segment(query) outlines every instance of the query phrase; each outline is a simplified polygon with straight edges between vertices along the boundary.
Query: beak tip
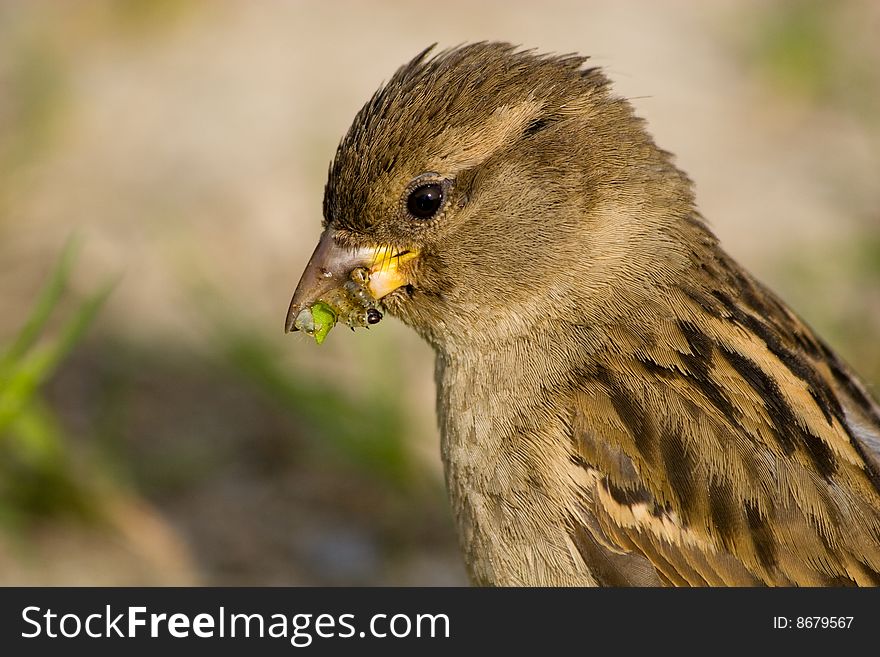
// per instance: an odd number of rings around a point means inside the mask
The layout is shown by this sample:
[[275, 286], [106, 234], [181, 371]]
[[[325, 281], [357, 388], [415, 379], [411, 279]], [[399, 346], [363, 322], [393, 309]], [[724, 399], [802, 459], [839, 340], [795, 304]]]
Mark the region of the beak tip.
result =
[[284, 333], [286, 334], [299, 331], [299, 330], [295, 325], [295, 315], [291, 312], [286, 318], [284, 328]]
[[284, 332], [286, 334], [298, 331], [299, 330], [296, 326], [296, 317], [297, 313], [295, 312], [296, 308], [292, 300], [290, 305], [285, 319]]

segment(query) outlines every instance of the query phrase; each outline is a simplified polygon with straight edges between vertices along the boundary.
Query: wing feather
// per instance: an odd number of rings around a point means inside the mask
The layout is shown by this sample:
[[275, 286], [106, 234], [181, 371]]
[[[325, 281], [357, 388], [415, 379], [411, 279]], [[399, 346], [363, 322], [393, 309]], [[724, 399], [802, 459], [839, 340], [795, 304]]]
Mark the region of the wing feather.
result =
[[580, 503], [577, 545], [588, 564], [603, 563], [608, 582], [641, 585], [655, 581], [669, 585], [872, 585], [880, 581], [880, 412], [863, 387], [808, 327], [768, 292], [740, 273], [734, 291], [685, 290], [675, 302], [685, 312], [661, 320], [653, 338], [619, 327], [614, 332], [615, 351], [579, 369], [572, 375], [572, 446], [591, 483]]

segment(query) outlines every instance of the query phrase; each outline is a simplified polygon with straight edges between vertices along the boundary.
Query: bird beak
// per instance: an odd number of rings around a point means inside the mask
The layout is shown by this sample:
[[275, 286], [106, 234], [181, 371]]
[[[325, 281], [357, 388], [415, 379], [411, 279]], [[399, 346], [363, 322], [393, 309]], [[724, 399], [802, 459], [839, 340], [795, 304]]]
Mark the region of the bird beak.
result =
[[285, 324], [285, 332], [296, 331], [295, 320], [300, 311], [323, 299], [328, 293], [344, 285], [349, 280], [353, 269], [364, 268], [370, 271], [366, 288], [377, 301], [410, 282], [400, 271], [400, 266], [418, 255], [415, 251], [402, 252], [390, 246], [366, 247], [351, 249], [339, 245], [334, 238], [332, 229], [327, 229], [322, 234], [318, 244], [309, 261], [292, 297]]

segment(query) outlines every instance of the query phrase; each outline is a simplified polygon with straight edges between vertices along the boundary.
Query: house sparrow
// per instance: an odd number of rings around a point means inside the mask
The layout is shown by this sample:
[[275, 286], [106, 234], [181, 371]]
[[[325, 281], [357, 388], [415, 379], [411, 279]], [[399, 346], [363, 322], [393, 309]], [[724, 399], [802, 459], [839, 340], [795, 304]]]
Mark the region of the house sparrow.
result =
[[[396, 72], [359, 112], [331, 164], [324, 200], [324, 232], [291, 302], [286, 329], [316, 330], [308, 311], [317, 301], [335, 306], [351, 326], [363, 326], [389, 312], [416, 330], [436, 351], [437, 406], [447, 487], [470, 579], [479, 585], [880, 585], [880, 409], [846, 365], [791, 310], [723, 251], [696, 208], [692, 182], [654, 142], [628, 102], [614, 95], [600, 70], [584, 67], [585, 57], [540, 55], [500, 43], [477, 43], [430, 55], [425, 51]], [[349, 303], [332, 302], [348, 284]]]

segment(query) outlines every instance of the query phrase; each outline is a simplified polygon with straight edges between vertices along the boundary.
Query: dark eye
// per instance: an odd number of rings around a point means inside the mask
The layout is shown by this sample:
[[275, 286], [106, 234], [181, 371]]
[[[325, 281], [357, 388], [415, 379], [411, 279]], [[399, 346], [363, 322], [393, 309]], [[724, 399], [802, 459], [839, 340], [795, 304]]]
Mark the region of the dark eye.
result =
[[420, 186], [411, 192], [407, 200], [407, 208], [409, 213], [414, 217], [420, 219], [428, 219], [434, 216], [440, 208], [443, 202], [443, 189], [441, 185], [437, 183], [433, 183]]

